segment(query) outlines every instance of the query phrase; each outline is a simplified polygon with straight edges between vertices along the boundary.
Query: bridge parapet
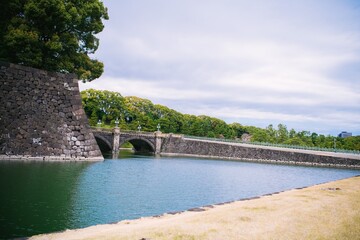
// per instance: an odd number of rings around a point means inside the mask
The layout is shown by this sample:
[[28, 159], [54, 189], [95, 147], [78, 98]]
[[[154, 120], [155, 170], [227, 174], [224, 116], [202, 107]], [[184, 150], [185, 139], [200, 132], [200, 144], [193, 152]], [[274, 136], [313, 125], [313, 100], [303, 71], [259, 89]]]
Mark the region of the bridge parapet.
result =
[[[144, 135], [148, 136], [151, 135], [155, 135], [156, 132], [149, 132], [141, 131], [125, 130], [121, 129], [121, 134], [125, 134], [138, 135]], [[92, 131], [95, 132], [104, 132], [113, 133], [116, 128], [105, 128], [95, 127], [91, 127]], [[118, 129], [120, 129], [119, 127]]]
[[125, 132], [121, 131], [121, 135], [127, 135], [142, 137], [155, 136], [155, 133], [149, 132], [129, 132], [131, 131]]

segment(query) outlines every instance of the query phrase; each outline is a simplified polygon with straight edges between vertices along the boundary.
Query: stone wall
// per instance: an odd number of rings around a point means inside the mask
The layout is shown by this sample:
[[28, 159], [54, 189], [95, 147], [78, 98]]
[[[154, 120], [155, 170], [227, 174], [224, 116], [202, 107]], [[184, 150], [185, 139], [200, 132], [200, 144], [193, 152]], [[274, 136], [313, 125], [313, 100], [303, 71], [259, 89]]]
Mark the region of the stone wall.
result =
[[360, 168], [360, 156], [342, 156], [342, 154], [307, 151], [302, 152], [290, 149], [279, 149], [248, 145], [244, 145], [228, 143], [196, 140], [183, 138], [178, 136], [174, 137], [170, 136], [163, 140], [161, 152], [162, 155], [203, 157], [229, 159], [240, 159], [249, 161], [292, 164], [303, 165], [328, 166], [351, 168]]
[[0, 62], [0, 159], [22, 159], [27, 158], [31, 159], [76, 160], [103, 160], [101, 153], [89, 126], [88, 121], [82, 106], [78, 85], [78, 81], [74, 74], [65, 74], [55, 73], [18, 65]]

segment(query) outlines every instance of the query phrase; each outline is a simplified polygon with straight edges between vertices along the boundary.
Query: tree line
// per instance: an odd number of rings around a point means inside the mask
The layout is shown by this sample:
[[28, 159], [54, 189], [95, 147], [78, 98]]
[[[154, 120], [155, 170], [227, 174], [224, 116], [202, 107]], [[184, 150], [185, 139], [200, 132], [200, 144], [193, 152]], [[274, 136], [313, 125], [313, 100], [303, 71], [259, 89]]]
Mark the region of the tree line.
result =
[[180, 113], [165, 106], [154, 104], [148, 100], [132, 96], [124, 97], [119, 93], [115, 92], [90, 89], [81, 92], [82, 100], [85, 112], [88, 117], [91, 126], [111, 127], [115, 127], [115, 121], [118, 120], [120, 128], [126, 130], [137, 130], [141, 125], [141, 131], [156, 131], [158, 124], [164, 133], [175, 133], [202, 137], [217, 138], [236, 139], [254, 142], [263, 142], [275, 144], [284, 144], [311, 147], [330, 148], [334, 148], [351, 150], [360, 150], [360, 136], [356, 136], [344, 138], [334, 137], [330, 135], [325, 135], [307, 131], [296, 131], [293, 129], [288, 130], [286, 125], [280, 123], [275, 127], [271, 124], [265, 128], [261, 128], [253, 126], [246, 126], [239, 123], [228, 124], [224, 121], [220, 119], [203, 115], [198, 116]]

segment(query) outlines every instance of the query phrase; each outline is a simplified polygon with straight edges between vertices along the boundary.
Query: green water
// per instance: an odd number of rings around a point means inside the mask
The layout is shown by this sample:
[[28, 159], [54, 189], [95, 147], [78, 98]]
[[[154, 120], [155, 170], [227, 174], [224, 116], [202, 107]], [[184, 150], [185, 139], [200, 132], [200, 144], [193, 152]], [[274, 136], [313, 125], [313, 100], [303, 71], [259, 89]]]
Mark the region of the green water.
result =
[[70, 221], [73, 216], [72, 207], [74, 200], [74, 195], [78, 185], [79, 177], [82, 173], [89, 165], [88, 163], [67, 163], [17, 162], [0, 162], [0, 180], [1, 198], [0, 211], [1, 237], [21, 237], [44, 232], [59, 231], [64, 226], [69, 226]]

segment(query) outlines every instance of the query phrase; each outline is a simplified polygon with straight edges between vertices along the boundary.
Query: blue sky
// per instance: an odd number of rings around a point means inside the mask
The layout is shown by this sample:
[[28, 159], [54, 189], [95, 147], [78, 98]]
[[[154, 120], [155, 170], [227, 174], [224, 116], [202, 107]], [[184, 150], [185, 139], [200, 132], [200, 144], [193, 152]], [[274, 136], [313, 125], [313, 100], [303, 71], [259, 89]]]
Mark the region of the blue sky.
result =
[[265, 127], [270, 124], [285, 123], [289, 129], [307, 130], [325, 134], [336, 134], [342, 131], [348, 131], [360, 136], [360, 1], [340, 0], [252, 0], [196, 0], [159, 0], [145, 1], [133, 0], [111, 1], [103, 1], [108, 8], [110, 20], [106, 21], [104, 31], [98, 35], [100, 39], [100, 46], [94, 57], [105, 63], [105, 70], [102, 77], [90, 83], [80, 84], [80, 90], [91, 88], [121, 92], [125, 97], [130, 95], [146, 98], [157, 104], [165, 105], [180, 112], [198, 115], [208, 115], [222, 119], [229, 123], [236, 122], [246, 125]]

